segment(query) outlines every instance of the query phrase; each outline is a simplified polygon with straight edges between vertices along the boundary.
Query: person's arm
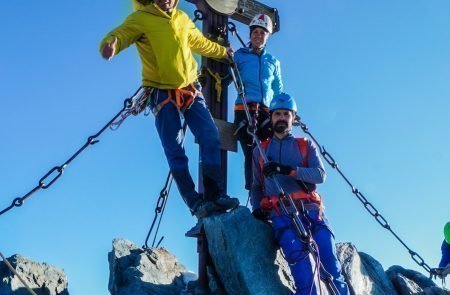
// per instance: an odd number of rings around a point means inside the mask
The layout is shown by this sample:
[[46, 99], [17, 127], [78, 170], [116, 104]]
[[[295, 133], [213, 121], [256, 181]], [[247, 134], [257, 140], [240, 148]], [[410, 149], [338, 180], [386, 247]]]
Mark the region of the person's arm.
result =
[[308, 183], [313, 184], [319, 184], [324, 182], [326, 178], [325, 170], [317, 149], [315, 145], [310, 141], [308, 141], [308, 167], [295, 167], [290, 165], [286, 165], [276, 162], [269, 162], [264, 164], [263, 173], [267, 176], [271, 176], [276, 174], [280, 174], [287, 175], [291, 176], [298, 180]]
[[251, 196], [251, 203], [253, 211], [254, 211], [260, 208], [260, 203], [263, 197], [264, 178], [262, 174], [260, 163], [260, 156], [258, 148], [254, 148], [252, 154], [253, 158], [252, 165], [252, 184], [250, 192]]
[[450, 245], [445, 242], [447, 241], [444, 240], [441, 247], [442, 255], [442, 256], [441, 260], [439, 264], [439, 267], [444, 268], [448, 265], [450, 264]]
[[280, 62], [277, 60], [276, 59], [274, 75], [274, 79], [272, 85], [272, 89], [274, 92], [274, 96], [276, 96], [281, 93], [283, 92], [283, 84], [282, 79]]
[[214, 58], [226, 58], [228, 55], [227, 50], [230, 50], [225, 47], [208, 39], [196, 28], [194, 23], [189, 19], [187, 17], [186, 23], [189, 27], [189, 35], [188, 37], [189, 45], [193, 52], [207, 57]]
[[316, 146], [312, 142], [308, 140], [308, 167], [295, 167], [295, 174], [292, 175], [297, 179], [308, 183], [315, 184], [319, 184], [324, 182], [326, 178], [326, 174], [323, 163], [319, 155], [319, 152]]
[[125, 20], [123, 24], [116, 28], [107, 35], [102, 41], [100, 45], [100, 52], [103, 58], [109, 60], [121, 51], [128, 47], [132, 44], [136, 42], [142, 35], [139, 24], [136, 20], [135, 14], [132, 14]]

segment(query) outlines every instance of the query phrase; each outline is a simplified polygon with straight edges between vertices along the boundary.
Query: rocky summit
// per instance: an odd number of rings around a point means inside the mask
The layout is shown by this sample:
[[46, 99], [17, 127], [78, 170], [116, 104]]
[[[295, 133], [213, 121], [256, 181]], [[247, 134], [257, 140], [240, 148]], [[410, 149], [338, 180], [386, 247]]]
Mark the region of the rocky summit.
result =
[[[110, 274], [108, 289], [112, 295], [167, 295], [171, 294], [194, 295], [212, 294], [217, 295], [269, 295], [292, 294], [295, 290], [288, 266], [274, 240], [270, 225], [255, 219], [247, 208], [240, 207], [230, 213], [214, 215], [203, 219], [204, 228], [209, 254], [207, 270], [208, 286], [200, 286], [196, 275], [188, 270], [169, 252], [163, 248], [144, 249], [125, 239], [113, 239], [112, 250], [108, 255]], [[418, 272], [395, 265], [385, 271], [380, 263], [373, 257], [357, 250], [356, 246], [350, 243], [338, 243], [336, 247], [338, 258], [343, 266], [343, 273], [352, 295], [400, 295], [413, 294], [436, 295], [450, 295], [449, 291], [441, 289], [430, 279]], [[37, 294], [68, 294], [66, 277], [63, 271], [45, 264], [40, 264], [16, 255], [9, 258], [15, 269]], [[8, 294], [30, 294], [4, 264], [0, 262], [0, 295]], [[329, 294], [323, 285], [323, 294]]]

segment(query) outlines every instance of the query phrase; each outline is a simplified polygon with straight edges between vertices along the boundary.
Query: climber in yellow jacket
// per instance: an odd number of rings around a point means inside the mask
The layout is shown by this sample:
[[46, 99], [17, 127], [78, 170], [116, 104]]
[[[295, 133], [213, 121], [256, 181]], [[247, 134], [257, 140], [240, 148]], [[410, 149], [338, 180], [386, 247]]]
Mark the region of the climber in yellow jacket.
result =
[[[221, 174], [220, 145], [218, 131], [207, 108], [200, 85], [197, 81], [197, 63], [192, 53], [195, 53], [214, 58], [227, 58], [233, 51], [209, 40], [197, 29], [186, 13], [177, 8], [178, 0], [133, 0], [135, 11], [118, 27], [109, 33], [101, 43], [100, 50], [103, 57], [108, 60], [129, 46], [135, 44], [142, 62], [142, 85], [148, 89], [150, 105], [155, 116], [155, 123], [172, 173], [181, 195], [193, 214], [199, 218], [204, 217], [217, 210], [229, 210], [239, 206], [239, 200], [226, 195], [223, 178]], [[202, 165], [204, 192], [203, 198], [196, 192], [194, 183], [188, 169], [188, 160], [179, 137], [181, 129], [180, 111], [194, 134], [200, 146]]]

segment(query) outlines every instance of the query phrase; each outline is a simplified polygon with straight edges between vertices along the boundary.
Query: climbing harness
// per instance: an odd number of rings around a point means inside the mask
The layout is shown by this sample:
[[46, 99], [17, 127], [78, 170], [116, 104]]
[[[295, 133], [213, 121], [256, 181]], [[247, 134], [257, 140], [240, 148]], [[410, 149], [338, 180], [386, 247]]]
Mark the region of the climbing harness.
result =
[[[157, 219], [159, 218], [158, 222], [152, 243], [151, 247], [155, 247], [155, 243], [158, 233], [162, 218], [164, 214], [166, 205], [170, 194], [170, 190], [173, 182], [173, 177], [170, 171], [169, 172], [166, 179], [165, 184], [160, 193], [154, 213], [155, 213], [154, 217], [147, 235], [143, 247], [144, 250], [149, 250], [148, 241], [151, 235]], [[182, 134], [181, 143], [183, 145], [185, 140], [185, 136], [187, 128], [187, 123], [188, 122], [184, 121], [182, 129], [183, 130]], [[156, 248], [158, 248], [165, 236], [162, 236], [156, 245]]]
[[300, 126], [304, 133], [308, 135], [317, 146], [323, 158], [332, 168], [336, 170], [339, 174], [350, 187], [352, 192], [364, 206], [366, 210], [370, 213], [381, 226], [391, 232], [394, 237], [407, 249], [411, 257], [415, 262], [429, 273], [430, 277], [436, 275], [436, 269], [431, 268], [418, 253], [414, 251], [409, 247], [405, 243], [390, 226], [387, 221], [375, 207], [372, 203], [368, 201], [358, 188], [353, 185], [345, 174], [342, 172], [337, 163], [328, 151], [322, 146], [319, 143], [309, 130], [306, 124], [302, 122], [300, 117], [297, 116], [296, 121], [296, 126]]
[[[332, 294], [339, 294], [337, 288], [334, 284], [332, 277], [325, 269], [318, 258], [318, 248], [312, 237], [311, 233], [307, 231], [303, 223], [300, 218], [300, 215], [307, 216], [304, 206], [297, 208], [291, 196], [285, 192], [275, 175], [273, 179], [278, 191], [280, 192], [278, 199], [278, 204], [281, 208], [284, 214], [291, 219], [294, 228], [298, 236], [305, 244], [308, 250], [315, 259], [316, 264], [320, 271], [316, 273], [315, 269], [313, 275], [319, 275], [321, 279], [325, 282], [329, 292]], [[248, 127], [248, 131], [252, 136], [261, 156], [263, 157], [264, 163], [269, 162], [263, 148], [256, 135], [256, 127], [251, 119], [249, 110], [246, 102], [244, 86], [241, 79], [239, 71], [236, 65], [232, 59], [230, 65], [231, 70], [230, 73], [238, 94], [242, 100], [244, 109], [249, 123]], [[288, 210], [286, 203], [290, 204], [292, 210]]]
[[[307, 207], [317, 209], [319, 210], [318, 215], [318, 220], [321, 221], [322, 219], [322, 214], [324, 207], [322, 201], [322, 197], [314, 190], [310, 190], [308, 186], [302, 181], [300, 181], [299, 184], [301, 186], [302, 190], [298, 192], [291, 193], [290, 195], [294, 202], [297, 206], [301, 205], [305, 206], [305, 210]], [[295, 138], [302, 158], [302, 163], [301, 167], [308, 168], [308, 142], [306, 138]], [[270, 142], [270, 137], [269, 139], [260, 143], [265, 153]], [[260, 155], [259, 163], [262, 171], [264, 164], [264, 158]], [[291, 206], [289, 202], [284, 201], [287, 207]], [[266, 197], [271, 197], [270, 195]]]
[[49, 170], [39, 181], [37, 186], [23, 196], [15, 198], [12, 202], [11, 205], [0, 211], [0, 215], [4, 214], [10, 210], [15, 207], [21, 207], [28, 198], [41, 189], [47, 189], [57, 180], [61, 177], [64, 171], [70, 163], [84, 151], [87, 147], [95, 144], [100, 141], [96, 139], [119, 118], [123, 114], [129, 110], [133, 106], [133, 101], [143, 88], [141, 86], [131, 97], [124, 100], [124, 105], [122, 109], [99, 131], [95, 135], [89, 136], [86, 143], [78, 150], [67, 160], [60, 166], [56, 166]]
[[19, 278], [19, 279], [25, 287], [29, 293], [33, 295], [37, 295], [29, 286], [23, 279], [16, 271], [9, 262], [4, 255], [0, 251], [0, 256], [6, 265], [13, 274]]

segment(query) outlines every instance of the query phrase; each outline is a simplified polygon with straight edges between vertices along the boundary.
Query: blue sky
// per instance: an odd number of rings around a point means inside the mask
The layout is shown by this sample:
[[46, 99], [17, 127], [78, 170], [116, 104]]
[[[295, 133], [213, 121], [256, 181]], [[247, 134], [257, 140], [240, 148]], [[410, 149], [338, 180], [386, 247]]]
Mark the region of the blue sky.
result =
[[[334, 157], [348, 177], [381, 212], [404, 241], [422, 256], [431, 267], [439, 262], [443, 226], [449, 219], [448, 182], [450, 159], [450, 2], [444, 0], [390, 1], [323, 0], [317, 1], [263, 1], [279, 9], [282, 29], [269, 40], [268, 50], [281, 60], [285, 90], [295, 96], [300, 107], [300, 115], [318, 139]], [[0, 5], [0, 18], [3, 43], [0, 56], [0, 133], [3, 141], [0, 147], [0, 209], [8, 206], [15, 197], [21, 196], [36, 186], [38, 181], [51, 167], [61, 164], [122, 107], [122, 102], [140, 85], [140, 64], [135, 48], [131, 47], [109, 62], [101, 60], [97, 45], [107, 32], [122, 22], [131, 9], [129, 1], [80, 0], [68, 3], [53, 1], [3, 1]], [[68, 276], [70, 294], [108, 294], [108, 268], [107, 255], [114, 237], [123, 237], [142, 245], [153, 215], [154, 207], [168, 169], [151, 116], [130, 117], [117, 132], [107, 131], [96, 145], [89, 148], [68, 167], [63, 176], [48, 190], [38, 192], [20, 208], [16, 208], [0, 217], [0, 249], [7, 257], [16, 253], [64, 268]], [[387, 268], [395, 264], [422, 271], [410, 258], [405, 249], [367, 213], [338, 175], [327, 165], [328, 179], [320, 188], [337, 241], [351, 241], [362, 251], [371, 254]], [[174, 188], [160, 232], [166, 236], [162, 244], [190, 269], [197, 270], [196, 241], [182, 236], [195, 222]], [[229, 193], [245, 203], [246, 193], [243, 188], [243, 155], [229, 154]], [[186, 142], [193, 174], [197, 175], [198, 151], [190, 133]], [[181, 8], [191, 13], [194, 7], [181, 0]], [[231, 106], [235, 93], [230, 87], [230, 122], [232, 118]], [[245, 38], [249, 32], [244, 25], [239, 30]], [[233, 39], [236, 50], [240, 45]]]

